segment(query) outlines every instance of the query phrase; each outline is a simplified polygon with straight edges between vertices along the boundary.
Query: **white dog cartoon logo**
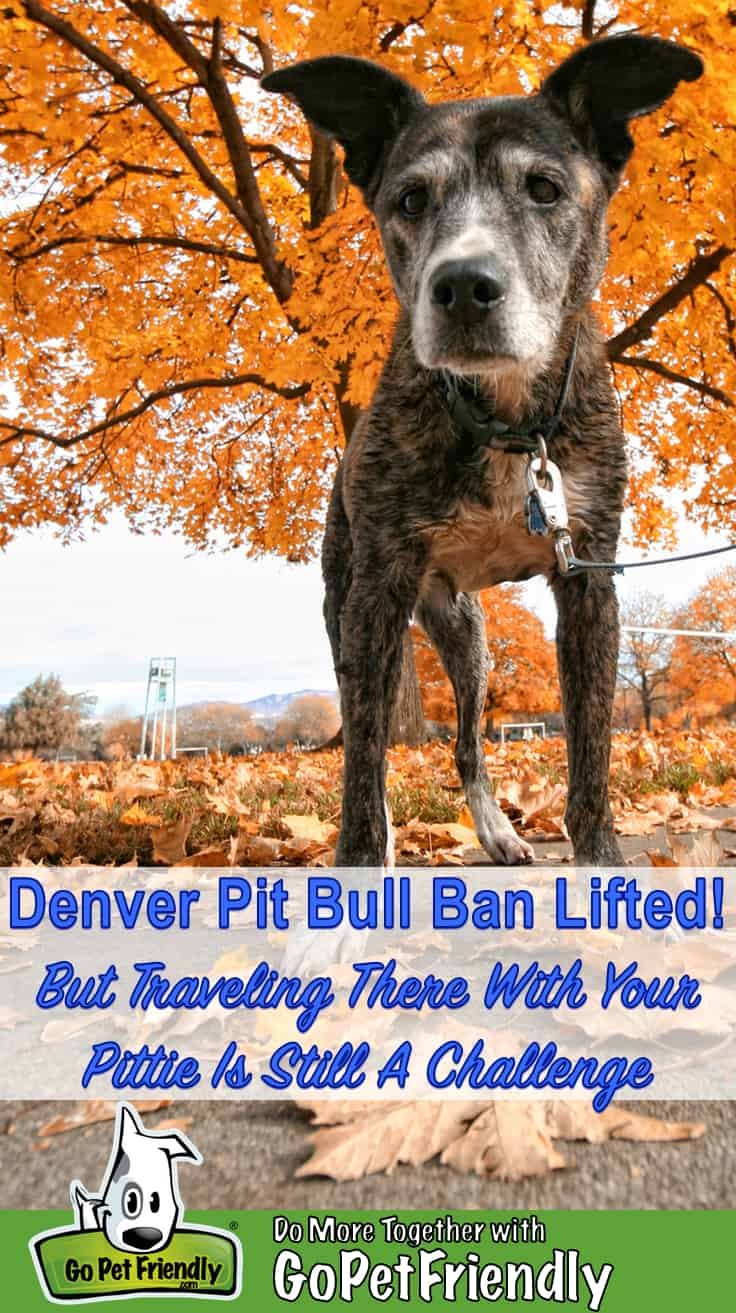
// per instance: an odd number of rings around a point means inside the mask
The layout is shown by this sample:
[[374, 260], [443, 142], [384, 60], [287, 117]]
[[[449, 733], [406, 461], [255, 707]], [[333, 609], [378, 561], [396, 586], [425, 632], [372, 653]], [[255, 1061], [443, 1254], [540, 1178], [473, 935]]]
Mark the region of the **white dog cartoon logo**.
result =
[[179, 1132], [147, 1131], [131, 1105], [120, 1104], [117, 1113], [115, 1138], [105, 1177], [99, 1195], [90, 1195], [78, 1180], [71, 1183], [70, 1191], [78, 1231], [101, 1230], [115, 1249], [130, 1252], [154, 1252], [166, 1247], [182, 1216], [183, 1207], [178, 1188], [177, 1165], [178, 1160], [201, 1164], [202, 1157], [186, 1136]]
[[188, 1138], [178, 1130], [146, 1130], [135, 1107], [122, 1103], [117, 1108], [113, 1145], [99, 1192], [93, 1195], [76, 1179], [70, 1187], [74, 1223], [41, 1233], [29, 1239], [29, 1249], [42, 1292], [49, 1303], [70, 1304], [153, 1296], [234, 1300], [239, 1297], [242, 1286], [243, 1258], [241, 1240], [229, 1232], [239, 1229], [237, 1220], [226, 1230], [201, 1223], [183, 1222], [184, 1210], [179, 1191], [178, 1166], [181, 1161], [201, 1165], [203, 1158]]

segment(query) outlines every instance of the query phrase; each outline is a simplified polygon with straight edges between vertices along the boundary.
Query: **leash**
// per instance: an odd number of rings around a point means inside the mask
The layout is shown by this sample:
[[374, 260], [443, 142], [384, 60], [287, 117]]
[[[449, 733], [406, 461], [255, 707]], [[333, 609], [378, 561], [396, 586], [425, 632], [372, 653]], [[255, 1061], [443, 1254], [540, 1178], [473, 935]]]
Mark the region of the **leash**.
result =
[[710, 557], [730, 552], [736, 551], [736, 544], [685, 554], [637, 561], [623, 562], [604, 562], [585, 560], [577, 557], [572, 550], [572, 544], [568, 533], [567, 537], [570, 542], [570, 551], [565, 550], [565, 557], [566, 569], [561, 569], [561, 573], [571, 573], [583, 570], [589, 571], [602, 570], [617, 574], [623, 574], [625, 570], [670, 564]]
[[672, 556], [625, 562], [607, 562], [580, 558], [575, 553], [568, 525], [567, 507], [561, 473], [558, 467], [548, 458], [544, 439], [539, 435], [539, 456], [527, 460], [526, 477], [528, 491], [525, 506], [527, 530], [532, 535], [553, 535], [554, 549], [559, 571], [564, 576], [585, 572], [602, 571], [621, 575], [627, 570], [701, 559], [736, 551], [736, 544]]

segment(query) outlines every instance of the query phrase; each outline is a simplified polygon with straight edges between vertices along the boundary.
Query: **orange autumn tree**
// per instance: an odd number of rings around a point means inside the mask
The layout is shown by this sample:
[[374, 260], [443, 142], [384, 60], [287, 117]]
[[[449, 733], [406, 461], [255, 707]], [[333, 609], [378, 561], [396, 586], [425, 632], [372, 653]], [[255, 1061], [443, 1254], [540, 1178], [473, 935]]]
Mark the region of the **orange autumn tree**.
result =
[[328, 485], [358, 412], [369, 401], [396, 309], [374, 230], [356, 190], [346, 187], [335, 147], [306, 126], [295, 108], [257, 88], [263, 72], [295, 59], [336, 51], [374, 57], [418, 84], [430, 99], [517, 92], [533, 88], [574, 46], [597, 35], [634, 27], [683, 41], [702, 52], [708, 75], [635, 127], [638, 146], [612, 210], [612, 257], [602, 302], [609, 349], [634, 454], [632, 492], [641, 536], [663, 533], [672, 522], [654, 487], [698, 487], [685, 502], [702, 524], [736, 520], [734, 391], [734, 164], [733, 15], [729, 0], [680, 0], [665, 9], [653, 0], [559, 5], [548, 0], [518, 0], [501, 7], [469, 0], [312, 3], [185, 0], [163, 4], [132, 0], [8, 0], [0, 9], [0, 141], [3, 197], [0, 249], [0, 446], [1, 546], [21, 529], [49, 523], [68, 536], [104, 522], [117, 507], [139, 528], [180, 530], [195, 546], [227, 545], [304, 560], [316, 549]]
[[677, 617], [677, 627], [725, 634], [723, 638], [677, 637], [673, 645], [669, 682], [669, 694], [677, 719], [690, 718], [701, 722], [719, 716], [733, 717], [736, 709], [736, 568], [732, 566], [712, 575], [695, 594], [687, 606]]
[[[546, 637], [541, 620], [521, 602], [522, 591], [518, 585], [505, 585], [480, 594], [486, 618], [486, 630], [490, 659], [485, 715], [490, 723], [497, 714], [514, 715], [520, 713], [526, 718], [560, 710], [560, 696], [554, 643]], [[453, 690], [434, 648], [422, 630], [413, 625], [412, 634], [424, 710], [429, 719], [445, 725], [457, 723]]]

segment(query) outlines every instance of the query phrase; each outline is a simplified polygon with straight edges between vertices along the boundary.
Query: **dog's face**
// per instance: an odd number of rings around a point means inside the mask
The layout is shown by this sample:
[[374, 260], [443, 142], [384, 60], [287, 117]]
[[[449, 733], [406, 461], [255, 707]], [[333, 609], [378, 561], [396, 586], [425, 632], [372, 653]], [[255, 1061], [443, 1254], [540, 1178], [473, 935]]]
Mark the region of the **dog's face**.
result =
[[177, 1185], [175, 1159], [183, 1158], [196, 1163], [201, 1161], [199, 1154], [184, 1136], [177, 1132], [165, 1135], [146, 1131], [131, 1108], [123, 1104], [119, 1118], [116, 1143], [99, 1211], [100, 1224], [108, 1240], [115, 1248], [129, 1252], [153, 1252], [166, 1246], [183, 1212]]
[[397, 296], [410, 315], [415, 353], [424, 367], [492, 377], [514, 370], [531, 378], [547, 366], [566, 316], [587, 304], [604, 269], [607, 248], [606, 207], [633, 146], [627, 122], [661, 105], [681, 79], [692, 80], [702, 73], [701, 59], [682, 47], [653, 38], [623, 36], [589, 44], [565, 61], [545, 82], [537, 95], [428, 105], [413, 87], [368, 61], [336, 57], [309, 61], [270, 74], [261, 85], [293, 97], [316, 127], [337, 138], [346, 149], [345, 168], [375, 212]]
[[553, 353], [564, 310], [587, 303], [603, 270], [606, 252], [606, 188], [600, 170], [588, 159], [572, 133], [540, 97], [502, 99], [442, 105], [429, 109], [402, 132], [383, 171], [374, 204], [388, 263], [399, 299], [410, 313], [415, 352], [422, 366], [465, 374], [481, 374], [517, 368], [540, 372]]

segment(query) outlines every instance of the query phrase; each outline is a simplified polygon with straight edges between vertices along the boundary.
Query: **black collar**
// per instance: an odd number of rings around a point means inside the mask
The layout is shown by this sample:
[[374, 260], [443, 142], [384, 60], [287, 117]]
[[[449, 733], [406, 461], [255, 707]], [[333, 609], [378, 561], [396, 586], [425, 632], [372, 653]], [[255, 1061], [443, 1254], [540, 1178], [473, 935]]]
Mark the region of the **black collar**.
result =
[[494, 417], [485, 399], [478, 395], [475, 384], [470, 380], [444, 371], [436, 377], [450, 414], [462, 438], [475, 447], [483, 447], [510, 453], [535, 454], [540, 434], [547, 444], [557, 431], [568, 396], [576, 358], [579, 336], [579, 326], [577, 326], [566, 364], [560, 392], [553, 415], [545, 420], [534, 422], [523, 428], [515, 429]]

